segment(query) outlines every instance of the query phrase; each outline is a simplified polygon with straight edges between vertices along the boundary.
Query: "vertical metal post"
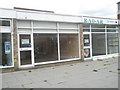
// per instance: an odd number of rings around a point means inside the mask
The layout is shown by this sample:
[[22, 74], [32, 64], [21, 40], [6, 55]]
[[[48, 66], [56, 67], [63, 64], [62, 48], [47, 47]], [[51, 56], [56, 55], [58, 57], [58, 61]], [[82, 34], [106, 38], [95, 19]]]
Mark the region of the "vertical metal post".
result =
[[91, 24], [90, 25], [90, 58], [93, 58], [92, 49], [92, 35]]
[[105, 24], [105, 40], [106, 44], [105, 42], [106, 46], [106, 56], [108, 53], [108, 45], [107, 34], [107, 26]]
[[59, 32], [59, 23], [57, 23], [57, 36], [58, 48], [58, 59], [60, 62], [60, 45]]
[[34, 40], [33, 33], [33, 29], [34, 25], [33, 27], [33, 21], [29, 21], [31, 22], [31, 31], [32, 29], [30, 36], [31, 34], [31, 46], [32, 44], [31, 48], [32, 48], [31, 52], [32, 56], [31, 54], [32, 58], [31, 57], [32, 60], [32, 64], [34, 68], [35, 59], [34, 61]]
[[81, 46], [80, 39], [80, 24], [78, 24], [78, 42], [79, 54], [79, 58], [81, 58], [81, 47], [80, 44]]

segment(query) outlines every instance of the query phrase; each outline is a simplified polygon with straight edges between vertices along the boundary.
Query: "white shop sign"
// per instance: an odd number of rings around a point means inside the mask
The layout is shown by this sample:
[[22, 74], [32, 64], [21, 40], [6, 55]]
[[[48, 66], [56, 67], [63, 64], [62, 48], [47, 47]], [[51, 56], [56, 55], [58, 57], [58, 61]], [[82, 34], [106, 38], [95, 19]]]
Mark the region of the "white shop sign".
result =
[[87, 23], [100, 24], [116, 24], [117, 25], [118, 24], [118, 20], [112, 19], [106, 19], [94, 18], [87, 17], [83, 17], [82, 20], [83, 23]]

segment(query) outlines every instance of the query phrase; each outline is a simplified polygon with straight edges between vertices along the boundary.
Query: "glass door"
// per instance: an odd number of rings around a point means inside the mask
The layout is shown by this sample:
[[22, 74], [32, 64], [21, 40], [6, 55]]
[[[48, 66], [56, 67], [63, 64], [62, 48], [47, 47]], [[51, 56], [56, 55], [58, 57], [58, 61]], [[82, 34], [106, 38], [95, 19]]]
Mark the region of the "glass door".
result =
[[19, 61], [20, 68], [22, 66], [33, 66], [33, 62], [32, 57], [33, 53], [32, 55], [32, 46], [31, 39], [32, 41], [31, 36], [31, 34], [19, 34], [19, 59], [20, 63]]
[[87, 59], [91, 59], [91, 47], [90, 34], [84, 34], [84, 41], [83, 39], [84, 45], [84, 55], [85, 61]]

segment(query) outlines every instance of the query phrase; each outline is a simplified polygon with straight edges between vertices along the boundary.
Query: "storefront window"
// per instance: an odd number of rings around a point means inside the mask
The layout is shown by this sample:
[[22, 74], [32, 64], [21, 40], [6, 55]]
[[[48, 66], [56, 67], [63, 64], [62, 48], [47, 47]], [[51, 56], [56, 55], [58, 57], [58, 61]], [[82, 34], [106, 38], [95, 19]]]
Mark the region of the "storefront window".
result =
[[11, 34], [9, 33], [0, 33], [0, 65], [3, 66], [11, 66], [13, 64], [12, 61], [12, 52], [11, 39]]
[[107, 44], [108, 50], [108, 54], [117, 53], [118, 53], [119, 48], [119, 44], [118, 35], [117, 33], [108, 33], [107, 35], [107, 39], [108, 43]]
[[60, 55], [61, 59], [60, 57], [61, 60], [65, 59], [78, 58], [79, 57], [78, 53], [79, 55], [78, 51], [79, 53], [78, 44], [78, 35], [76, 34], [60, 34], [60, 53], [61, 57]]
[[105, 34], [103, 33], [104, 34], [99, 33], [95, 33], [93, 34], [92, 35], [92, 52], [93, 56], [102, 55], [106, 55], [106, 47]]
[[57, 34], [34, 34], [34, 51], [35, 63], [44, 62], [49, 61], [53, 61], [58, 60], [58, 49], [57, 38]]

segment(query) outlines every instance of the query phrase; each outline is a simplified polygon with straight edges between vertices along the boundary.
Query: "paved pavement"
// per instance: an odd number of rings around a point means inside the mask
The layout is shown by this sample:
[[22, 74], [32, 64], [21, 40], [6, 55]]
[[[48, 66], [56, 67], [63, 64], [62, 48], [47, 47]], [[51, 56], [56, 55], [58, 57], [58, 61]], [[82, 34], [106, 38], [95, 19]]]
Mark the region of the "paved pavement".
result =
[[99, 59], [96, 61], [89, 61], [77, 63], [70, 64], [57, 66], [48, 67], [36, 69], [19, 71], [14, 72], [4, 73], [2, 75], [2, 87], [5, 88], [118, 88], [118, 72], [120, 69], [118, 69], [118, 58], [116, 57], [111, 57], [113, 58], [105, 59]]

